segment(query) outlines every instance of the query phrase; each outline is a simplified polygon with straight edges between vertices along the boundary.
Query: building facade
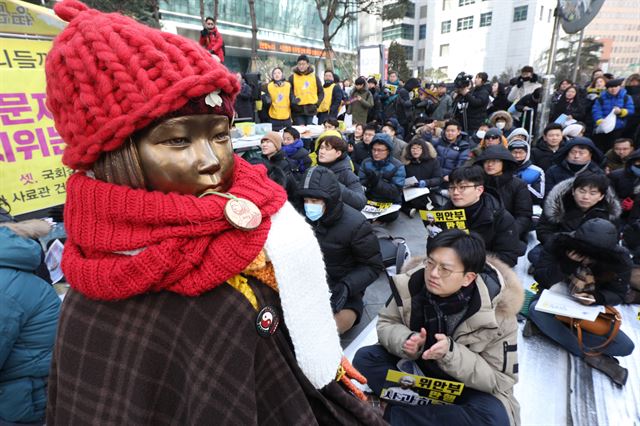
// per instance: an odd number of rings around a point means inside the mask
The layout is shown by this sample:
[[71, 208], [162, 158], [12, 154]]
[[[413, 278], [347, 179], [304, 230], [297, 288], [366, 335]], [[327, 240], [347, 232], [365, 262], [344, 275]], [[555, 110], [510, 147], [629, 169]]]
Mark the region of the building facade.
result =
[[[541, 69], [544, 64], [543, 53], [549, 49], [554, 21], [553, 11], [557, 0], [416, 0], [409, 8], [405, 17], [399, 20], [382, 22], [383, 29], [378, 40], [388, 46], [393, 40], [405, 46], [411, 69], [418, 75], [430, 70], [438, 70], [443, 79], [452, 80], [461, 71], [473, 74], [482, 71], [487, 72], [491, 78], [505, 72], [515, 74], [523, 65], [531, 65]], [[373, 45], [372, 34], [365, 29], [374, 25], [363, 21], [360, 25], [362, 35], [370, 34], [366, 42]]]
[[593, 37], [604, 44], [601, 67], [606, 71], [618, 76], [626, 76], [632, 73], [640, 73], [640, 0], [606, 0], [598, 14], [585, 30], [585, 37]]
[[[258, 53], [261, 64], [269, 68], [278, 65], [285, 69], [285, 75], [289, 75], [289, 69], [295, 65], [296, 58], [303, 53], [307, 54], [312, 62], [321, 56], [323, 48], [322, 35], [323, 31], [314, 0], [257, 0], [255, 4], [258, 33]], [[218, 19], [217, 26], [225, 41], [225, 65], [232, 70], [242, 72], [247, 71], [251, 54], [251, 23], [248, 2], [244, 0], [219, 0]], [[179, 34], [197, 41], [202, 27], [200, 17], [200, 2], [196, 0], [160, 0], [161, 23], [164, 30]], [[358, 31], [357, 23], [353, 22], [344, 26], [332, 41], [332, 46], [335, 52], [347, 58], [352, 55], [354, 62], [357, 49]], [[205, 16], [212, 15], [213, 4], [212, 0], [205, 0]]]

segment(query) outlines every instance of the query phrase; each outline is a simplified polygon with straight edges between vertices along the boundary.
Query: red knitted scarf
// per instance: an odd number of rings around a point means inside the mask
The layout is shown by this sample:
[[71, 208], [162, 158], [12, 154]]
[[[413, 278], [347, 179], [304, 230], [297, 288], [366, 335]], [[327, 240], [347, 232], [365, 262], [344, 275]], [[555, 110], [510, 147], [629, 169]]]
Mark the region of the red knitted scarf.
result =
[[195, 296], [212, 289], [240, 272], [254, 260], [264, 246], [271, 224], [271, 216], [279, 210], [286, 200], [286, 192], [267, 177], [264, 168], [253, 166], [236, 156], [235, 160], [234, 183], [228, 193], [252, 201], [262, 212], [263, 221], [257, 229], [249, 232], [236, 229], [224, 219], [223, 208], [228, 199], [220, 196], [212, 195], [203, 198], [173, 193], [167, 194], [136, 189], [95, 180], [82, 173], [73, 174], [67, 182], [67, 197], [64, 216], [68, 237], [63, 255], [62, 268], [71, 286], [89, 298], [101, 300], [119, 300], [145, 293], [166, 290], [189, 296]]

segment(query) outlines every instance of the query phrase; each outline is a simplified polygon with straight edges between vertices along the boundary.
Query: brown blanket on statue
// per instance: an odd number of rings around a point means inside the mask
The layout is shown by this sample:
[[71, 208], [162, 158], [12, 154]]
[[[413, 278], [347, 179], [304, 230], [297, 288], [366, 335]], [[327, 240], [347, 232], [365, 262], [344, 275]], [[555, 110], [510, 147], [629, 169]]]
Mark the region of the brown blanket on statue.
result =
[[[335, 382], [318, 391], [309, 382], [297, 365], [283, 319], [274, 335], [261, 338], [256, 330], [257, 313], [243, 295], [228, 285], [223, 285], [195, 299], [167, 292], [144, 295], [118, 302], [99, 302], [90, 300], [71, 290], [64, 301], [49, 383], [48, 425], [94, 424], [133, 425], [313, 425], [386, 424], [367, 404], [356, 399]], [[280, 309], [278, 293], [251, 277], [249, 281], [261, 307], [270, 305]]]

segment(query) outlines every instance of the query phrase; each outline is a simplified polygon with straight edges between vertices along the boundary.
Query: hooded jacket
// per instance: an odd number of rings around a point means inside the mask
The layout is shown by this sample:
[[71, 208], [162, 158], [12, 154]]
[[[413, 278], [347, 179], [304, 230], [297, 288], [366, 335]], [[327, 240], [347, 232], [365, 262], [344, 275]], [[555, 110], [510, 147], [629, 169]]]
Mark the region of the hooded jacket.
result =
[[46, 390], [61, 302], [52, 286], [34, 274], [41, 261], [41, 246], [31, 238], [44, 237], [49, 231], [50, 227], [38, 219], [19, 223], [3, 223], [0, 227], [0, 421], [27, 423], [39, 421], [44, 417], [47, 397]]
[[368, 200], [380, 202], [384, 202], [401, 203], [402, 197], [402, 192], [406, 175], [405, 167], [402, 163], [392, 156], [393, 148], [393, 143], [390, 137], [383, 133], [379, 133], [374, 136], [371, 145], [383, 143], [389, 151], [387, 158], [378, 162], [369, 157], [362, 161], [359, 174], [360, 183], [366, 188], [365, 193]]
[[[503, 403], [513, 426], [520, 424], [519, 405], [512, 390], [518, 379], [517, 339], [518, 331], [516, 316], [524, 300], [523, 288], [516, 275], [509, 267], [499, 260], [489, 256], [483, 271], [479, 273], [475, 281], [475, 289], [468, 310], [450, 337], [453, 341], [450, 349], [442, 359], [434, 361], [441, 370], [470, 387], [493, 395]], [[389, 353], [402, 358], [408, 358], [402, 349], [403, 343], [413, 334], [420, 331], [414, 325], [421, 322], [423, 313], [418, 298], [424, 287], [424, 267], [420, 266], [400, 275], [394, 276], [391, 284], [393, 297], [380, 312], [377, 328], [379, 342]]]
[[317, 76], [313, 76], [315, 79], [317, 99], [316, 103], [299, 104], [303, 102], [300, 98], [296, 96], [296, 86], [294, 83], [294, 74], [301, 76], [306, 76], [313, 75], [314, 69], [310, 64], [306, 71], [302, 72], [295, 66], [292, 71], [293, 73], [288, 80], [291, 85], [294, 100], [291, 106], [292, 113], [295, 115], [308, 115], [312, 116], [317, 114], [317, 109], [324, 97], [324, 92], [322, 83]]
[[592, 109], [592, 116], [596, 125], [600, 125], [600, 120], [602, 120], [612, 111], [614, 107], [619, 107], [621, 110], [620, 114], [616, 116], [615, 130], [624, 129], [626, 122], [626, 117], [635, 113], [635, 107], [632, 98], [627, 94], [626, 89], [621, 88], [616, 96], [612, 95], [607, 91], [603, 92], [600, 96], [594, 103]]
[[491, 188], [499, 195], [502, 202], [505, 207], [511, 214], [516, 222], [518, 235], [526, 240], [526, 236], [531, 228], [531, 219], [533, 212], [532, 201], [525, 183], [519, 178], [514, 176], [514, 172], [517, 168], [517, 163], [507, 149], [499, 145], [489, 147], [476, 159], [476, 164], [482, 166], [486, 160], [495, 159], [501, 160], [503, 164], [503, 173], [498, 176], [493, 176], [485, 175], [485, 187]]
[[602, 218], [615, 223], [620, 216], [621, 212], [620, 204], [611, 186], [609, 186], [604, 198], [598, 203], [585, 212], [576, 204], [572, 192], [572, 186], [575, 178], [571, 178], [561, 182], [555, 186], [547, 196], [544, 205], [543, 213], [540, 218], [536, 228], [537, 240], [544, 244], [556, 237], [561, 233], [575, 231], [581, 224], [590, 219], [597, 218]]
[[597, 305], [617, 305], [624, 302], [624, 297], [628, 290], [631, 272], [631, 259], [627, 250], [618, 244], [618, 232], [616, 226], [604, 219], [599, 218], [589, 220], [581, 224], [578, 229], [569, 233], [561, 233], [553, 240], [549, 244], [545, 244], [539, 262], [536, 266], [534, 276], [538, 283], [544, 288], [549, 288], [556, 283], [567, 279], [569, 275], [573, 273], [580, 264], [568, 258], [565, 252], [573, 250], [594, 260], [588, 265], [593, 273], [597, 287], [593, 295]]
[[635, 149], [627, 158], [623, 168], [613, 171], [609, 176], [611, 184], [619, 198], [622, 199], [629, 197], [635, 198], [636, 195], [640, 194], [640, 178], [635, 175], [631, 170], [631, 167], [636, 160], [640, 159], [640, 149]]
[[513, 126], [513, 119], [511, 115], [506, 111], [494, 111], [489, 118], [491, 125], [490, 127], [497, 127], [496, 123], [500, 118], [506, 122], [505, 126], [502, 131], [505, 136], [509, 136]]
[[444, 131], [441, 137], [432, 141], [432, 143], [437, 152], [439, 161], [443, 176], [448, 176], [452, 170], [463, 165], [470, 155], [470, 147], [469, 142], [459, 135], [456, 141], [451, 142], [447, 140]]
[[320, 244], [326, 267], [329, 284], [331, 288], [340, 282], [348, 286], [350, 296], [362, 296], [367, 286], [373, 282], [384, 269], [377, 239], [370, 224], [360, 212], [343, 203], [341, 199], [341, 190], [337, 178], [329, 169], [321, 166], [310, 169], [305, 175], [298, 190], [299, 197], [319, 198], [325, 200], [325, 212], [319, 220], [312, 222], [308, 219]]
[[583, 100], [581, 95], [578, 92], [572, 102], [569, 102], [563, 94], [557, 103], [553, 107], [549, 118], [549, 122], [555, 121], [561, 114], [570, 115], [573, 119], [581, 122], [585, 121], [587, 114], [587, 105]]
[[357, 175], [354, 174], [349, 156], [344, 152], [337, 160], [331, 163], [321, 164], [320, 165], [329, 169], [336, 175], [341, 192], [342, 201], [348, 205], [359, 211], [363, 209], [366, 203], [366, 197], [363, 188]]
[[[555, 154], [552, 159], [555, 164], [545, 171], [546, 175], [545, 182], [545, 193], [548, 194], [557, 183], [570, 178], [587, 171], [598, 174], [605, 174], [599, 165], [603, 159], [603, 154], [594, 144], [590, 139], [582, 137], [576, 137], [563, 145]], [[566, 158], [569, 152], [575, 146], [582, 146], [587, 148], [592, 152], [592, 157], [591, 161], [580, 168], [576, 171], [572, 170]]]
[[[485, 188], [485, 192], [481, 196], [479, 202], [464, 208], [466, 217], [466, 226], [468, 230], [479, 234], [484, 239], [486, 250], [493, 253], [502, 261], [512, 267], [517, 263], [517, 259], [525, 254], [526, 244], [518, 238], [518, 227], [512, 215], [507, 211], [496, 193], [489, 188]], [[450, 200], [444, 207], [443, 210], [457, 209]]]
[[[437, 157], [437, 152], [431, 143], [419, 139], [410, 141], [404, 149], [404, 161], [407, 178], [414, 177], [419, 181], [424, 180], [427, 188], [432, 188], [439, 187], [442, 182], [442, 175], [440, 166]], [[418, 144], [422, 149], [422, 155], [417, 159], [413, 158], [411, 154], [411, 147]]]
[[[508, 145], [509, 150], [516, 146], [519, 148], [526, 150], [527, 154], [524, 161], [520, 163], [515, 171], [514, 175], [526, 183], [532, 200], [533, 204], [539, 205], [541, 204], [545, 194], [545, 172], [539, 167], [533, 164], [530, 157], [530, 145], [526, 142], [518, 140], [512, 140]], [[525, 129], [515, 129], [512, 134], [517, 132]]]

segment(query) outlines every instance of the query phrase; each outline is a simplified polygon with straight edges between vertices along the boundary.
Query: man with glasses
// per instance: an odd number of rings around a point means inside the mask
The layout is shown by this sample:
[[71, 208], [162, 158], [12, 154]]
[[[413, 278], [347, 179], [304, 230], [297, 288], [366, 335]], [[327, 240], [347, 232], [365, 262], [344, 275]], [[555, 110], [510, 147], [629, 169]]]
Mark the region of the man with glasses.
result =
[[477, 233], [483, 238], [487, 251], [494, 253], [498, 258], [510, 266], [515, 266], [519, 257], [524, 255], [526, 250], [526, 244], [519, 239], [517, 226], [514, 218], [505, 208], [498, 195], [485, 190], [483, 169], [478, 166], [464, 166], [456, 169], [450, 174], [450, 184], [448, 189], [450, 200], [445, 206], [443, 210], [461, 209], [465, 211], [466, 222], [465, 220], [466, 229]]
[[408, 272], [393, 277], [392, 288], [393, 299], [380, 312], [377, 327], [379, 344], [362, 348], [355, 355], [353, 365], [367, 378], [369, 387], [379, 396], [382, 391], [388, 369], [397, 370], [400, 359], [413, 360], [423, 376], [464, 383], [465, 387], [453, 405], [439, 405], [410, 406], [390, 402], [385, 411], [385, 419], [393, 425], [506, 425], [519, 423], [519, 405], [513, 394], [513, 387], [517, 381], [517, 327], [516, 315], [523, 300], [523, 290], [516, 275], [507, 265], [492, 257], [487, 258], [483, 239], [474, 233], [468, 234], [460, 230], [448, 230], [437, 235], [428, 244], [426, 261]]
[[[406, 175], [405, 168], [403, 164], [391, 155], [393, 148], [393, 141], [389, 135], [382, 133], [378, 133], [374, 137], [371, 143], [371, 157], [364, 160], [361, 165], [359, 172], [360, 183], [365, 187], [365, 194], [368, 200], [381, 203], [391, 203], [400, 204], [402, 201], [402, 192]], [[392, 222], [399, 216], [399, 212], [395, 212], [380, 217], [376, 220], [383, 222]]]

